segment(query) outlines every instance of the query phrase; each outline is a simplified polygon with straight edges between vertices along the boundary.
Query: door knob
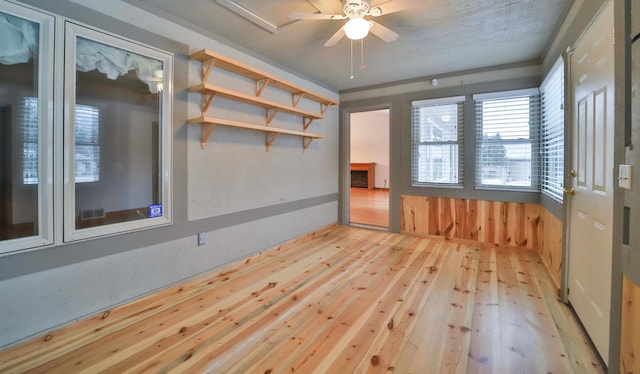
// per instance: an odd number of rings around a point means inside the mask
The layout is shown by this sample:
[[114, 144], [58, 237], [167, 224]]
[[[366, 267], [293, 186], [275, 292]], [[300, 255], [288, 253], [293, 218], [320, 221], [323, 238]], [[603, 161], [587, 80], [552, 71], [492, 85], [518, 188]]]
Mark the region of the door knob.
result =
[[573, 178], [575, 178], [577, 176], [577, 172], [573, 169], [572, 168], [569, 172], [569, 176]]
[[565, 195], [574, 196], [576, 192], [575, 188], [571, 187], [573, 188], [567, 189], [565, 187], [564, 192]]

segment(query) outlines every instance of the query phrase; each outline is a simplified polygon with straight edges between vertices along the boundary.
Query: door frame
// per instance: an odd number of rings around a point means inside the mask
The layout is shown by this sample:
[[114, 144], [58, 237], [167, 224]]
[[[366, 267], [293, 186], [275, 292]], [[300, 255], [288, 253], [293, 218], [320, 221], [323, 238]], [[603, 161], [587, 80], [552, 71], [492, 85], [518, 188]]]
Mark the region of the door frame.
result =
[[393, 137], [392, 118], [394, 113], [392, 103], [384, 103], [360, 106], [345, 108], [341, 108], [340, 117], [339, 174], [339, 201], [338, 220], [341, 225], [349, 226], [351, 224], [350, 219], [350, 166], [351, 162], [350, 158], [351, 144], [351, 114], [365, 112], [388, 109], [389, 111], [389, 183], [389, 213], [388, 232], [399, 232], [399, 224], [394, 225], [393, 204], [393, 194], [394, 188], [392, 183], [394, 166], [393, 153]]

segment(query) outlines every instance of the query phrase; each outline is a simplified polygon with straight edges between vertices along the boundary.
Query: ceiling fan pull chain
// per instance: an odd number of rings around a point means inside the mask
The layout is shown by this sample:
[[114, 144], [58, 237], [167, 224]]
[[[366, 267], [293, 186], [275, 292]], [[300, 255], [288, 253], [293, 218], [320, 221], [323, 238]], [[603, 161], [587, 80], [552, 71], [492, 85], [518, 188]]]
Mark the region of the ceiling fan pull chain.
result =
[[353, 66], [353, 40], [350, 40], [350, 75], [350, 79], [354, 79]]
[[365, 70], [366, 68], [364, 61], [364, 39], [365, 38], [361, 39], [361, 64], [360, 68], [361, 70]]

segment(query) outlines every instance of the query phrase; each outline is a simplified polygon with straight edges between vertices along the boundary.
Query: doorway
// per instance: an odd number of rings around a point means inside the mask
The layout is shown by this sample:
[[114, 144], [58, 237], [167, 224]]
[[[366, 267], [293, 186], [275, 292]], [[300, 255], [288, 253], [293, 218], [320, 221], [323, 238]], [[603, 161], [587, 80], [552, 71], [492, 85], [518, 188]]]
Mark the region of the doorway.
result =
[[613, 170], [614, 122], [614, 82], [613, 3], [609, 3], [577, 45], [571, 59], [570, 67], [571, 71], [570, 79], [572, 98], [570, 185], [566, 191], [568, 199], [568, 238], [567, 242], [568, 258], [568, 298], [604, 361], [608, 363], [611, 288], [613, 201], [614, 185]]
[[390, 131], [389, 109], [381, 109], [370, 111], [350, 113], [350, 201], [349, 210], [350, 224], [386, 229], [389, 227], [389, 189], [390, 185], [389, 176], [389, 157]]

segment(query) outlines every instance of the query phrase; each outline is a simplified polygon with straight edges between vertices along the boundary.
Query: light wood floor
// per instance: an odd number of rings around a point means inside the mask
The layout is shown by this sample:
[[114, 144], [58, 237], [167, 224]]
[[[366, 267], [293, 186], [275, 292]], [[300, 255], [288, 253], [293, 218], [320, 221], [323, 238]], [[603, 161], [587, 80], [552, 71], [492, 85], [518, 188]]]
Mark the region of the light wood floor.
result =
[[389, 189], [378, 189], [370, 190], [362, 188], [351, 188], [350, 197], [350, 222], [355, 223], [383, 227], [389, 227]]
[[71, 373], [144, 373], [148, 372], [273, 373], [569, 373], [603, 372], [568, 308], [556, 300], [547, 274], [536, 253], [519, 249], [484, 248], [437, 239], [426, 239], [357, 228], [336, 226], [254, 256], [207, 275], [43, 335], [31, 341], [0, 352], [0, 373]]

